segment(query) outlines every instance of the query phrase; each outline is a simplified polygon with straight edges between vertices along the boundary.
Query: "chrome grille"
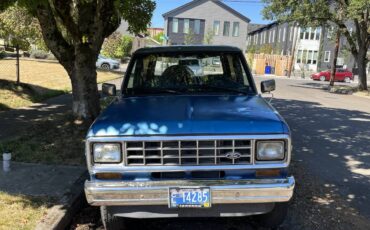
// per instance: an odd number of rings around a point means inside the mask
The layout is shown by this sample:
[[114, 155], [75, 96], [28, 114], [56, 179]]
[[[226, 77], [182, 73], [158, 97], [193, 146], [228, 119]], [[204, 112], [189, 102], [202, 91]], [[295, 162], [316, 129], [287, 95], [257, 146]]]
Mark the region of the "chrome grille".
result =
[[175, 165], [195, 165], [210, 165], [251, 164], [251, 140], [239, 139], [225, 140], [192, 140], [170, 141], [128, 141], [124, 143], [124, 148], [125, 164], [128, 166], [136, 166]]

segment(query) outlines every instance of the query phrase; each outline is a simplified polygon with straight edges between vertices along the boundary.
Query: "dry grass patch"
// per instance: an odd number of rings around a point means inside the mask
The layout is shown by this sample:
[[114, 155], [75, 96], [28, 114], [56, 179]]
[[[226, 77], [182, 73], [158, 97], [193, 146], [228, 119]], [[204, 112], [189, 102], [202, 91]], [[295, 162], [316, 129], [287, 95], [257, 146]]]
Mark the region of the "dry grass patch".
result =
[[37, 223], [46, 213], [48, 208], [52, 205], [52, 201], [47, 198], [25, 196], [23, 195], [11, 195], [0, 191], [0, 230], [20, 229], [29, 230], [34, 229]]
[[[0, 84], [0, 111], [8, 109], [31, 105], [32, 103], [39, 102], [48, 98], [62, 94], [71, 91], [71, 85], [69, 77], [63, 67], [57, 62], [49, 60], [34, 60], [20, 59], [20, 80], [23, 85], [15, 87], [14, 83], [16, 80], [16, 63], [14, 59], [5, 59], [0, 61], [0, 80], [4, 80]], [[98, 71], [98, 75], [97, 79], [98, 83], [122, 77], [122, 74], [113, 72], [103, 71]]]

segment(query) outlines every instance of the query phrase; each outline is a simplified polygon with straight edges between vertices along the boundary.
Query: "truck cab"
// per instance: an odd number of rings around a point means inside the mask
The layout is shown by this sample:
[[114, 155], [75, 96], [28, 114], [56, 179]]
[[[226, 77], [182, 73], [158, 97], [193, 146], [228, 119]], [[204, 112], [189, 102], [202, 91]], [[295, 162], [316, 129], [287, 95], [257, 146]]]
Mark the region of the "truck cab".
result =
[[[295, 181], [288, 171], [291, 158], [291, 135], [288, 125], [279, 114], [258, 92], [242, 51], [235, 47], [223, 46], [171, 46], [139, 49], [134, 53], [127, 70], [121, 89], [122, 95], [117, 96], [115, 85], [103, 84], [103, 93], [115, 97], [113, 101], [94, 122], [88, 132], [86, 139], [86, 157], [90, 178], [85, 183], [85, 194], [89, 204], [101, 207], [102, 220], [106, 229], [122, 229], [127, 218], [225, 217], [254, 215], [259, 224], [266, 227], [276, 227], [282, 223], [286, 215], [289, 201], [292, 197]], [[187, 65], [182, 65], [180, 60], [196, 60], [203, 64], [203, 75], [198, 75]], [[268, 80], [261, 83], [261, 92], [272, 92], [275, 88], [275, 80]], [[213, 60], [219, 60], [218, 65], [214, 65]]]

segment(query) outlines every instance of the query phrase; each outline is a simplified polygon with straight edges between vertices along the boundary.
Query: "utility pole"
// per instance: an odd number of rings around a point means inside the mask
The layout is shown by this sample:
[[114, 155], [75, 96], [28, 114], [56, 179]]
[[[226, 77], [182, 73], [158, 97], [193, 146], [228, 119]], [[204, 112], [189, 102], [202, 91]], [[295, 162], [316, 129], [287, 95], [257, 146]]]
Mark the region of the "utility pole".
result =
[[19, 61], [20, 63], [19, 58], [19, 46], [17, 43], [16, 48], [16, 78], [17, 76], [16, 84], [19, 85], [20, 83], [20, 76]]
[[294, 63], [292, 62], [294, 62], [295, 52], [297, 44], [298, 36], [298, 26], [297, 28], [295, 24], [293, 30], [293, 41], [291, 49], [292, 51], [290, 61], [290, 65], [288, 65], [288, 78], [290, 78]]

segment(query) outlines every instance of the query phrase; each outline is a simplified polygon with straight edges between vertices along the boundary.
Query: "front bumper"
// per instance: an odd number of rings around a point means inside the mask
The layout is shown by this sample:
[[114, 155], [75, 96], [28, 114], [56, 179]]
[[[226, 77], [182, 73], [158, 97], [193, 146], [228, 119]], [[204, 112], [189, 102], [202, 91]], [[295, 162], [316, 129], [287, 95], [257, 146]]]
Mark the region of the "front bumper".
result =
[[210, 187], [211, 193], [212, 204], [228, 204], [251, 203], [262, 203], [285, 202], [289, 201], [292, 197], [295, 184], [294, 177], [289, 177], [285, 179], [265, 179], [243, 180], [177, 180], [155, 181], [137, 181], [127, 182], [119, 181], [101, 182], [85, 181], [85, 193], [88, 203], [95, 206], [121, 206], [144, 205], [168, 205], [169, 196], [168, 187]]

